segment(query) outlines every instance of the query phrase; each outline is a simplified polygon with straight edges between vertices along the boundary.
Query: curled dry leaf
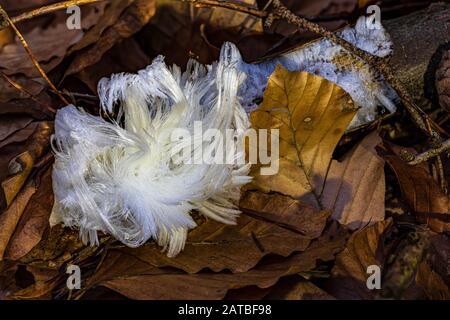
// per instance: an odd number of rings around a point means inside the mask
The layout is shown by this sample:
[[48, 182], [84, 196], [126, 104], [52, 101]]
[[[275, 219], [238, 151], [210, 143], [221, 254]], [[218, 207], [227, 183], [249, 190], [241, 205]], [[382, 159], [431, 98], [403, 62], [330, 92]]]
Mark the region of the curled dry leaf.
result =
[[[30, 273], [33, 277], [34, 283], [24, 289], [18, 290], [8, 295], [7, 298], [11, 300], [48, 300], [52, 298], [52, 291], [59, 283], [58, 281], [61, 277], [61, 273], [55, 270], [43, 269], [30, 266], [26, 266], [26, 272]], [[61, 278], [65, 278], [64, 276]]]
[[265, 298], [271, 300], [269, 299], [280, 300], [335, 300], [335, 298], [309, 281], [299, 276], [291, 276], [281, 280], [272, 288], [270, 292]]
[[[64, 58], [69, 48], [74, 45], [82, 39], [85, 30], [89, 29], [96, 23], [103, 13], [105, 2], [82, 7], [83, 20], [81, 18], [82, 29], [68, 29], [66, 22], [68, 17], [65, 11], [61, 11], [54, 13], [55, 17], [51, 23], [46, 22], [48, 25], [34, 27], [27, 32], [23, 32], [24, 37], [36, 58], [40, 63], [44, 70], [48, 72], [58, 65]], [[0, 67], [7, 75], [18, 74], [23, 74], [30, 78], [41, 76], [32, 62], [19, 39], [17, 38], [15, 42], [4, 46], [0, 52]], [[23, 29], [18, 24], [18, 30]]]
[[[30, 98], [27, 94], [23, 92], [18, 90], [2, 77], [0, 77], [0, 103], [6, 102], [10, 101], [14, 99], [19, 99]], [[28, 92], [35, 96], [39, 94], [45, 87], [45, 84], [42, 83], [41, 79], [30, 79], [23, 75], [17, 74], [19, 75], [12, 75], [8, 78], [10, 78], [15, 82], [19, 84], [24, 88], [27, 88]]]
[[399, 182], [403, 197], [411, 210], [415, 213], [416, 217], [420, 222], [425, 223], [435, 232], [439, 232], [450, 231], [450, 212], [449, 208], [450, 202], [449, 198], [442, 190], [428, 171], [425, 164], [414, 166], [409, 165], [398, 156], [394, 150], [395, 146], [390, 145], [385, 142], [383, 146], [378, 148], [379, 152], [395, 173]]
[[427, 296], [429, 300], [450, 300], [450, 292], [449, 288], [439, 275], [431, 269], [427, 262], [424, 261], [419, 265], [415, 279], [417, 283], [424, 291]]
[[424, 261], [427, 252], [430, 245], [430, 240], [428, 232], [419, 228], [409, 232], [399, 240], [393, 251], [387, 258], [388, 263], [385, 267], [383, 274], [382, 290], [379, 295], [380, 297], [390, 299], [400, 299], [408, 297], [408, 291], [414, 287], [414, 276], [421, 262]]
[[[230, 41], [239, 45], [239, 41], [254, 33], [263, 33], [262, 20], [246, 14], [222, 8], [197, 8], [193, 4], [167, 0], [158, 0], [157, 5], [157, 11], [155, 16], [143, 30], [146, 40], [141, 43], [148, 53], [152, 55], [164, 55], [168, 64], [174, 63], [180, 66], [185, 66], [189, 58], [194, 57], [204, 64], [209, 64], [218, 59], [221, 45], [225, 41]], [[255, 5], [255, 0], [237, 0], [248, 5]], [[174, 42], [178, 48], [174, 50]], [[260, 46], [257, 42], [253, 45]], [[253, 47], [254, 52], [259, 52]]]
[[251, 286], [257, 286], [261, 288], [266, 288], [272, 286], [282, 277], [312, 270], [316, 265], [318, 260], [325, 261], [332, 261], [336, 253], [340, 251], [345, 244], [347, 233], [341, 229], [334, 226], [320, 238], [314, 241], [307, 251], [294, 254], [287, 258], [268, 261], [246, 272], [237, 273], [221, 272], [217, 273], [205, 272], [194, 274], [188, 274], [175, 270], [158, 268], [137, 256], [131, 255], [122, 251], [114, 250], [109, 252], [104, 262], [96, 273], [87, 282], [86, 287], [91, 288], [101, 285], [118, 292], [132, 299], [223, 299], [230, 289], [236, 289]]
[[47, 149], [49, 145], [49, 139], [53, 129], [53, 124], [49, 122], [40, 122], [26, 146], [26, 151], [22, 153], [10, 161], [8, 171], [9, 177], [4, 180], [1, 184], [0, 209], [8, 207], [12, 202], [24, 184], [31, 172], [34, 165]]
[[20, 116], [18, 117], [13, 115], [10, 117], [5, 117], [3, 121], [0, 120], [0, 133], [3, 137], [0, 137], [0, 148], [4, 148], [3, 147], [13, 143], [23, 142], [27, 140], [33, 133], [35, 131], [38, 124], [37, 122], [33, 122], [32, 123], [33, 119], [27, 116]]
[[39, 187], [28, 203], [21, 220], [17, 227], [13, 236], [10, 241], [6, 254], [6, 258], [12, 260], [18, 260], [32, 250], [32, 248], [38, 244], [49, 225], [49, 218], [53, 201], [51, 169], [47, 169], [39, 180]]
[[36, 191], [36, 187], [31, 183], [23, 188], [19, 193], [16, 199], [7, 210], [3, 212], [0, 216], [0, 261], [3, 260], [4, 254], [7, 247], [10, 239], [13, 234], [20, 219], [26, 207], [32, 196]]
[[280, 129], [280, 147], [279, 172], [273, 176], [265, 176], [257, 174], [260, 166], [254, 166], [252, 173], [254, 180], [251, 187], [256, 187], [265, 192], [275, 191], [303, 201], [318, 208], [324, 207], [320, 198], [325, 182], [334, 149], [357, 112], [350, 97], [343, 89], [321, 77], [305, 72], [289, 72], [279, 64], [269, 79], [262, 104], [251, 115], [252, 127], [258, 129]]
[[240, 201], [240, 208], [245, 214], [258, 219], [262, 219], [276, 224], [299, 233], [311, 239], [318, 238], [322, 233], [324, 229], [330, 213], [326, 210], [318, 211], [311, 206], [289, 197], [278, 194], [266, 194], [259, 192], [255, 192], [249, 191], [244, 194]]
[[393, 224], [392, 218], [378, 223], [358, 231], [353, 234], [347, 243], [345, 248], [336, 258], [335, 264], [332, 270], [331, 278], [327, 287], [327, 292], [329, 292], [338, 299], [370, 299], [374, 297], [374, 292], [368, 289], [366, 283], [368, 277], [367, 268], [373, 265], [383, 267], [384, 263], [379, 256], [379, 252], [383, 250], [383, 242], [384, 236], [389, 230]]
[[155, 0], [134, 0], [123, 12], [115, 23], [103, 31], [100, 38], [92, 45], [79, 51], [65, 73], [65, 76], [78, 73], [85, 68], [99, 62], [103, 55], [117, 43], [122, 40], [131, 36], [137, 32], [148, 22], [155, 12]]
[[438, 235], [431, 237], [431, 244], [429, 256], [429, 261], [433, 268], [442, 278], [449, 287], [450, 285], [450, 236], [443, 234], [438, 234]]
[[440, 106], [444, 109], [450, 112], [450, 50], [447, 50], [443, 55], [438, 69], [436, 72], [436, 89], [439, 101]]
[[324, 206], [333, 212], [332, 218], [354, 230], [362, 228], [372, 223], [384, 220], [385, 210], [385, 187], [384, 160], [377, 155], [375, 148], [381, 141], [377, 133], [372, 133], [365, 138], [352, 150], [345, 155], [341, 161], [332, 160], [326, 179], [325, 186], [321, 198]]
[[1, 143], [6, 139], [15, 133], [23, 129], [29, 125], [33, 120], [31, 117], [27, 116], [17, 115], [13, 115], [15, 116], [8, 117], [4, 117], [0, 118], [0, 143]]
[[[0, 102], [0, 117], [2, 117], [19, 114], [29, 116], [36, 120], [42, 121], [43, 120], [49, 120], [54, 118], [54, 114], [45, 106], [55, 106], [53, 101], [49, 94], [42, 90], [45, 86], [41, 86], [34, 100], [28, 97], [28, 95], [26, 99], [21, 99], [16, 96], [11, 100], [7, 97], [5, 102]], [[15, 92], [19, 92], [15, 88]], [[37, 103], [36, 100], [40, 102], [41, 103]], [[1, 84], [0, 87], [1, 90]]]
[[[303, 208], [301, 204], [297, 204], [297, 209], [276, 217], [276, 213], [282, 213], [283, 208], [277, 208], [277, 212], [272, 213], [276, 221], [267, 216], [263, 213], [250, 216], [242, 215], [235, 226], [229, 226], [210, 220], [204, 223], [189, 233], [185, 248], [176, 258], [168, 258], [157, 245], [151, 244], [135, 249], [123, 249], [126, 253], [135, 256], [151, 265], [158, 267], [174, 267], [190, 273], [196, 273], [205, 268], [218, 272], [226, 269], [235, 272], [245, 272], [252, 268], [265, 256], [269, 254], [288, 256], [292, 253], [306, 250], [310, 244], [312, 239], [319, 237], [325, 226], [329, 212], [317, 212], [307, 207]], [[314, 220], [302, 226], [292, 224], [294, 216], [308, 210], [310, 214], [305, 214], [305, 218], [300, 218], [299, 221]], [[296, 205], [294, 200], [291, 205]]]

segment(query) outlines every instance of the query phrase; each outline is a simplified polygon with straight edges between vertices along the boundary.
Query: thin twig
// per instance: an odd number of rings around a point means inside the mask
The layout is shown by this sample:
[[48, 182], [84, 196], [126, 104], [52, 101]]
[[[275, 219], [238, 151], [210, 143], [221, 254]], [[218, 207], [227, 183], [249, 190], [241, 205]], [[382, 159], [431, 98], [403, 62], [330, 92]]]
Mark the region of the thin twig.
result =
[[68, 104], [70, 103], [60, 94], [58, 90], [48, 77], [47, 75], [35, 57], [27, 43], [22, 35], [10, 18], [6, 11], [5, 11], [1, 5], [0, 6], [0, 15], [6, 20], [17, 36], [25, 49], [36, 68], [49, 85], [51, 89], [55, 91], [63, 103]]
[[44, 103], [40, 101], [30, 92], [20, 84], [15, 81], [4, 73], [0, 71], [0, 73], [5, 80], [13, 87], [19, 91], [26, 94], [31, 99], [35, 102], [48, 109], [51, 113], [56, 113], [56, 110], [47, 104]]
[[439, 181], [442, 191], [446, 194], [448, 194], [448, 188], [447, 181], [446, 181], [444, 168], [442, 160], [441, 155], [440, 155], [436, 157], [435, 164], [436, 168], [438, 172]]
[[450, 151], [450, 139], [445, 141], [444, 141], [439, 148], [431, 149], [414, 157], [415, 158], [411, 161], [407, 164], [413, 165], [417, 165], [422, 163], [439, 156], [444, 153]]
[[[23, 13], [15, 17], [12, 17], [11, 20], [14, 24], [31, 19], [35, 17], [54, 12], [59, 10], [66, 9], [73, 6], [77, 6], [104, 1], [107, 0], [68, 0], [70, 1], [65, 1], [45, 6]], [[9, 26], [9, 24], [6, 20], [7, 23], [3, 25], [0, 25], [0, 30], [4, 28]]]
[[244, 13], [255, 16], [255, 17], [264, 18], [268, 16], [267, 12], [245, 5], [241, 3], [237, 3], [225, 1], [215, 0], [179, 0], [182, 2], [188, 2], [192, 4], [197, 7], [213, 7], [211, 8], [217, 7], [224, 8], [239, 12]]

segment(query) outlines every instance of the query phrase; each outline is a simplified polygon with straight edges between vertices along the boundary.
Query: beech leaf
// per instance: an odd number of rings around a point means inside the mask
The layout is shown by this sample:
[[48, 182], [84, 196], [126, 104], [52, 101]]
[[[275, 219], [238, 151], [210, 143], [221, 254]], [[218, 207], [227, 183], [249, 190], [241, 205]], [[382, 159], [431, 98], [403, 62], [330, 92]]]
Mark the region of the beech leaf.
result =
[[254, 181], [252, 185], [265, 192], [273, 191], [282, 193], [303, 201], [318, 208], [323, 207], [320, 198], [333, 152], [337, 144], [356, 113], [356, 109], [350, 96], [342, 88], [323, 78], [306, 72], [290, 72], [279, 65], [269, 79], [262, 104], [251, 115], [251, 122], [254, 129], [280, 129], [280, 149], [279, 172], [273, 176], [266, 176], [257, 174], [259, 166], [254, 166], [253, 171]]

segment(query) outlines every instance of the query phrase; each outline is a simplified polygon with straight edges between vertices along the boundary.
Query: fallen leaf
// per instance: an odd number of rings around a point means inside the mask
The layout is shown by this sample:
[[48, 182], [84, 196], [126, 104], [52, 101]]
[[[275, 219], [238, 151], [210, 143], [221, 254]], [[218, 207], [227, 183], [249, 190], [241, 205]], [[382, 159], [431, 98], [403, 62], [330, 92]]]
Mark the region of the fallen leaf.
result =
[[85, 83], [93, 93], [97, 93], [97, 86], [100, 79], [108, 76], [114, 73], [127, 72], [133, 73], [145, 68], [151, 63], [150, 59], [142, 50], [137, 41], [133, 38], [129, 38], [117, 44], [103, 56], [99, 62], [91, 66], [85, 68], [75, 75], [76, 77]]
[[48, 300], [52, 298], [52, 291], [59, 283], [60, 278], [66, 278], [65, 275], [55, 270], [43, 269], [30, 266], [26, 266], [23, 270], [33, 277], [33, 283], [20, 290], [13, 291], [6, 297], [10, 300]]
[[270, 293], [264, 298], [270, 300], [335, 300], [335, 298], [309, 281], [299, 276], [291, 276], [281, 280], [272, 288]]
[[429, 261], [433, 268], [442, 278], [446, 282], [449, 287], [450, 285], [450, 236], [443, 234], [437, 234], [431, 238], [431, 246], [429, 256]]
[[400, 299], [407, 298], [409, 294], [413, 294], [416, 290], [414, 282], [414, 277], [421, 262], [425, 260], [427, 252], [430, 246], [430, 239], [428, 231], [418, 228], [415, 230], [411, 230], [398, 240], [394, 248], [392, 248], [389, 255], [385, 252], [384, 258], [387, 262], [383, 271], [383, 276], [381, 290], [378, 297], [388, 299]]
[[236, 289], [254, 285], [260, 288], [266, 288], [272, 286], [282, 277], [314, 269], [318, 260], [325, 261], [332, 261], [336, 253], [343, 249], [346, 239], [346, 233], [341, 229], [333, 229], [314, 242], [307, 251], [295, 254], [287, 258], [269, 261], [246, 272], [232, 274], [228, 272], [213, 273], [209, 272], [202, 272], [195, 274], [186, 274], [176, 270], [158, 268], [133, 255], [116, 250], [110, 252], [98, 271], [86, 283], [87, 288], [92, 288], [98, 286], [104, 286], [132, 299], [223, 299], [230, 289]]
[[[218, 59], [221, 45], [226, 41], [233, 42], [239, 46], [240, 42], [254, 34], [262, 34], [263, 28], [261, 19], [242, 13], [218, 7], [212, 8], [199, 8], [191, 3], [185, 3], [177, 1], [161, 0], [157, 2], [157, 12], [143, 31], [146, 41], [142, 41], [143, 46], [150, 56], [162, 54], [169, 65], [173, 63], [183, 67], [190, 58], [194, 57], [203, 64], [209, 64]], [[236, 2], [251, 6], [255, 4], [255, 0], [237, 0]], [[176, 50], [173, 49], [176, 42]], [[252, 50], [257, 51], [254, 46]]]
[[332, 218], [354, 230], [359, 229], [376, 222], [384, 220], [385, 212], [385, 189], [384, 160], [379, 157], [375, 150], [375, 148], [381, 141], [377, 133], [372, 133], [365, 138], [361, 143], [343, 157], [342, 161], [333, 160], [326, 178], [325, 186], [321, 198], [324, 206], [333, 212]]
[[416, 281], [419, 286], [424, 290], [427, 296], [431, 300], [450, 300], [450, 292], [449, 288], [438, 274], [431, 269], [427, 262], [422, 262], [419, 266], [416, 276]]
[[85, 247], [79, 238], [78, 231], [65, 228], [61, 225], [57, 225], [46, 232], [42, 239], [32, 250], [19, 260], [20, 263], [38, 268], [54, 270], [59, 270], [63, 264], [74, 258], [72, 255], [81, 250]]
[[450, 206], [449, 197], [443, 193], [440, 187], [429, 173], [425, 165], [421, 165], [413, 166], [409, 165], [398, 156], [393, 149], [395, 146], [384, 143], [383, 147], [378, 148], [380, 154], [390, 166], [395, 173], [399, 182], [403, 197], [410, 208], [416, 215], [417, 220], [426, 224], [434, 231], [438, 233], [450, 230]]
[[373, 299], [375, 293], [367, 287], [366, 282], [369, 276], [367, 272], [368, 266], [379, 266], [382, 271], [384, 262], [380, 261], [379, 252], [383, 250], [383, 235], [387, 233], [393, 224], [392, 218], [387, 220], [382, 221], [358, 231], [353, 234], [347, 243], [345, 249], [337, 255], [330, 279], [327, 286], [327, 292], [329, 292], [338, 299]]
[[316, 221], [307, 225], [312, 229], [298, 231], [293, 228], [289, 229], [282, 227], [289, 224], [289, 217], [283, 226], [279, 225], [274, 222], [243, 215], [238, 220], [237, 225], [233, 226], [224, 225], [218, 222], [209, 220], [190, 232], [184, 250], [174, 258], [168, 258], [156, 244], [149, 244], [136, 249], [123, 249], [126, 253], [135, 256], [151, 265], [158, 267], [174, 267], [190, 273], [196, 273], [205, 268], [218, 272], [226, 269], [235, 272], [245, 272], [252, 268], [266, 255], [273, 254], [286, 257], [295, 252], [306, 250], [313, 239], [319, 237], [324, 227], [329, 214], [325, 212], [311, 212], [304, 221], [315, 213], [317, 216]]
[[53, 202], [52, 178], [51, 173], [51, 167], [45, 172], [40, 179], [39, 186], [36, 192], [31, 198], [26, 207], [21, 220], [13, 236], [10, 241], [7, 251], [5, 255], [7, 259], [14, 260], [18, 260], [32, 250], [32, 248], [39, 243], [45, 231], [49, 226], [49, 219]]
[[278, 194], [266, 194], [259, 192], [248, 191], [242, 196], [240, 202], [240, 208], [246, 214], [257, 219], [262, 219], [292, 230], [312, 239], [318, 238], [322, 233], [326, 225], [327, 220], [330, 214], [327, 210], [318, 211], [311, 206], [289, 197]]
[[[42, 79], [30, 79], [23, 75], [12, 75], [8, 77], [15, 82], [19, 84], [35, 97], [45, 88], [45, 84], [42, 83]], [[10, 101], [14, 99], [22, 99], [30, 97], [25, 93], [12, 86], [11, 84], [2, 77], [0, 77], [0, 102], [6, 102]]]
[[33, 120], [31, 117], [27, 116], [19, 116], [15, 115], [17, 116], [5, 117], [0, 118], [0, 148], [2, 145], [3, 141], [12, 135], [23, 129], [29, 125]]
[[26, 147], [26, 151], [22, 153], [10, 161], [8, 170], [7, 171], [10, 175], [8, 178], [1, 182], [1, 191], [4, 195], [0, 197], [4, 199], [4, 203], [0, 205], [0, 209], [8, 207], [10, 205], [30, 174], [34, 165], [47, 149], [49, 145], [49, 139], [53, 129], [51, 122], [40, 122], [38, 126], [30, 139]]
[[7, 247], [10, 239], [13, 234], [20, 219], [28, 203], [32, 196], [36, 191], [36, 187], [32, 184], [27, 186], [19, 193], [17, 198], [7, 210], [0, 215], [0, 260], [3, 260], [4, 254]]
[[[24, 116], [31, 116], [33, 119], [41, 121], [46, 120], [50, 120], [54, 118], [54, 114], [52, 113], [45, 107], [46, 105], [55, 107], [56, 106], [52, 98], [44, 91], [40, 91], [45, 87], [43, 86], [36, 91], [39, 92], [34, 98], [42, 103], [40, 104], [33, 100], [27, 97], [26, 99], [22, 99], [20, 95], [11, 100], [7, 97], [5, 102], [0, 102], [0, 116], [8, 116], [13, 115], [20, 114]], [[1, 87], [1, 83], [0, 86], [0, 97], [2, 92]]]
[[117, 43], [122, 40], [131, 36], [137, 32], [148, 22], [155, 12], [155, 0], [135, 0], [131, 5], [127, 7], [116, 22], [105, 30], [104, 31], [99, 39], [92, 45], [77, 52], [77, 54], [65, 73], [65, 77], [79, 72], [85, 68], [99, 62], [103, 55]]
[[[68, 29], [66, 22], [68, 16], [65, 11], [54, 12], [54, 18], [51, 23], [45, 22], [49, 25], [40, 26], [36, 26], [27, 32], [23, 32], [23, 36], [31, 49], [35, 57], [40, 63], [44, 70], [48, 72], [58, 65], [62, 61], [70, 47], [74, 45], [82, 39], [85, 30], [90, 28], [95, 24], [102, 14], [105, 3], [100, 3], [82, 7], [83, 18], [81, 19], [82, 29]], [[41, 76], [34, 65], [20, 41], [16, 38], [15, 42], [4, 46], [0, 52], [0, 67], [7, 75], [19, 74], [23, 74], [30, 78]], [[22, 30], [21, 25], [17, 29]]]
[[253, 166], [252, 173], [254, 179], [252, 186], [266, 192], [276, 191], [303, 201], [318, 208], [323, 207], [320, 198], [333, 152], [337, 144], [356, 113], [351, 97], [342, 89], [335, 84], [321, 77], [305, 72], [289, 72], [279, 64], [269, 79], [262, 104], [251, 115], [252, 127], [256, 129], [280, 129], [280, 149], [279, 170], [278, 174], [270, 176], [258, 175], [259, 166]]
[[440, 106], [448, 112], [450, 112], [450, 48], [442, 55], [442, 59], [438, 68], [436, 72], [435, 81], [436, 92]]
[[[18, 143], [23, 143], [27, 141], [32, 135], [36, 130], [39, 124], [38, 122], [32, 122], [24, 128], [14, 133], [4, 140], [0, 142], [0, 149], [6, 146], [10, 145], [14, 145]], [[0, 177], [1, 181], [4, 178], [1, 174]], [[9, 164], [10, 159], [7, 161]]]
[[104, 32], [118, 20], [123, 12], [136, 0], [122, 0], [120, 1], [114, 1], [107, 4], [104, 9], [103, 13], [99, 19], [83, 36], [83, 38], [68, 50], [67, 55], [71, 55], [71, 54], [84, 48], [98, 41]]

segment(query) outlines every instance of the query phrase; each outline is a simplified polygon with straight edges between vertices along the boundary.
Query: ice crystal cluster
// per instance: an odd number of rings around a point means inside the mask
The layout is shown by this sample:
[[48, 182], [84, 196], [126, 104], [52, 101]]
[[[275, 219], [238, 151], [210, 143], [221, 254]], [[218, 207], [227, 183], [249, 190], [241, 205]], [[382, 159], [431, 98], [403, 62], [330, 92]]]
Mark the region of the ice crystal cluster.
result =
[[[306, 71], [320, 76], [339, 85], [350, 94], [356, 105], [360, 109], [350, 126], [352, 128], [375, 120], [378, 114], [377, 107], [383, 107], [392, 112], [396, 111], [395, 103], [397, 97], [394, 91], [362, 61], [355, 60], [346, 50], [330, 41], [323, 39], [307, 46], [280, 56], [272, 60], [257, 64], [248, 64], [243, 61], [238, 51], [234, 51], [234, 60], [241, 70], [249, 76], [240, 90], [241, 101], [246, 110], [250, 111], [257, 107], [254, 103], [256, 98], [262, 97], [268, 78], [278, 64], [282, 64], [285, 68], [291, 71]], [[360, 17], [354, 28], [346, 28], [337, 35], [363, 50], [380, 57], [386, 57], [392, 53], [392, 43], [389, 36], [379, 22], [373, 22], [365, 17]]]
[[[261, 97], [270, 75], [278, 63], [292, 71], [307, 71], [321, 76], [339, 85], [350, 94], [360, 109], [352, 124], [357, 125], [376, 119], [378, 105], [394, 111], [395, 94], [363, 63], [355, 63], [344, 49], [325, 39], [260, 64], [248, 64], [243, 61], [237, 48], [229, 42], [223, 46], [219, 61], [208, 67], [191, 60], [184, 73], [177, 67], [168, 68], [161, 57], [156, 58], [151, 65], [136, 74], [119, 74], [100, 81], [98, 90], [102, 109], [107, 115], [117, 115], [109, 119], [91, 115], [72, 105], [59, 110], [56, 116], [53, 144], [55, 155], [53, 178], [55, 201], [51, 217], [51, 225], [62, 223], [66, 226], [79, 228], [81, 237], [85, 243], [98, 244], [98, 231], [107, 232], [129, 247], [138, 247], [152, 238], [165, 249], [170, 257], [177, 255], [184, 247], [188, 230], [197, 226], [191, 215], [193, 210], [222, 223], [233, 224], [240, 213], [236, 206], [240, 193], [240, 187], [250, 181], [248, 164], [240, 160], [233, 164], [219, 164], [174, 162], [172, 150], [177, 149], [179, 142], [173, 140], [171, 134], [177, 127], [193, 132], [195, 122], [201, 121], [203, 129], [234, 130], [234, 138], [238, 141], [249, 126], [248, 112], [255, 107], [254, 100]], [[362, 49], [382, 57], [391, 53], [391, 41], [381, 26], [369, 28], [364, 17], [354, 27], [343, 30], [340, 36]], [[212, 150], [221, 142], [199, 140], [194, 146]], [[233, 150], [235, 159], [243, 159], [246, 153], [242, 145], [236, 144]]]
[[[234, 164], [208, 164], [214, 161], [206, 161], [196, 164], [180, 160], [174, 163], [172, 150], [178, 150], [177, 141], [170, 136], [174, 129], [182, 128], [193, 131], [195, 122], [200, 121], [205, 131], [210, 128], [220, 130], [235, 129], [235, 138], [239, 140], [249, 126], [248, 116], [237, 99], [237, 92], [245, 77], [235, 66], [231, 59], [233, 48], [229, 45], [224, 45], [219, 62], [206, 68], [192, 60], [183, 74], [178, 67], [167, 68], [162, 57], [158, 57], [150, 66], [136, 74], [118, 74], [99, 82], [99, 92], [102, 108], [110, 113], [118, 107], [118, 116], [109, 122], [78, 109], [74, 106], [68, 106], [59, 111], [56, 116], [54, 141], [55, 161], [53, 175], [55, 202], [51, 218], [51, 224], [62, 222], [67, 226], [79, 227], [83, 242], [98, 243], [97, 232], [103, 230], [130, 247], [137, 247], [152, 238], [167, 250], [168, 256], [172, 257], [179, 253], [184, 247], [188, 230], [197, 226], [190, 214], [194, 209], [211, 219], [232, 225], [240, 211], [234, 206], [240, 195], [240, 187], [250, 181], [248, 174], [250, 166], [243, 161], [238, 161]], [[235, 144], [234, 158], [246, 157], [243, 145]], [[219, 140], [206, 142], [201, 140], [203, 149], [214, 149]]]

